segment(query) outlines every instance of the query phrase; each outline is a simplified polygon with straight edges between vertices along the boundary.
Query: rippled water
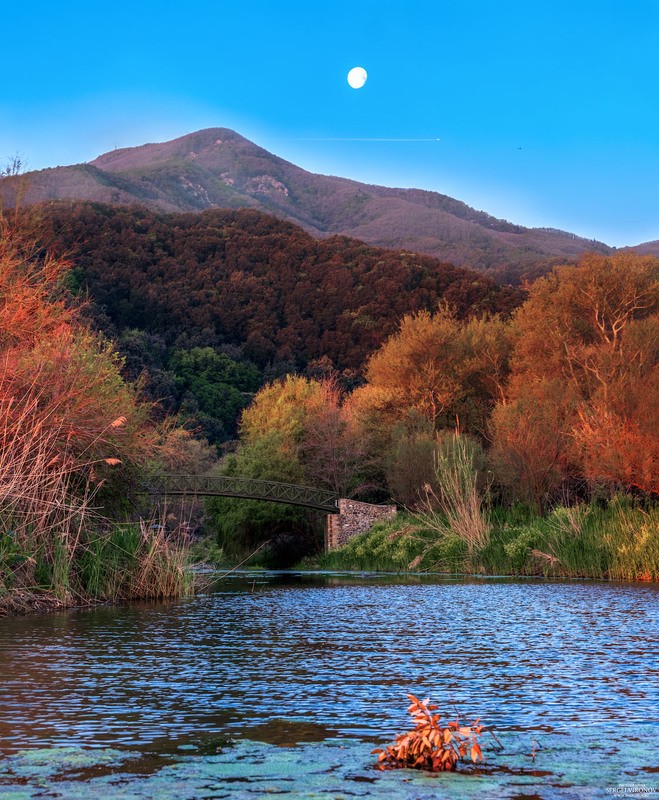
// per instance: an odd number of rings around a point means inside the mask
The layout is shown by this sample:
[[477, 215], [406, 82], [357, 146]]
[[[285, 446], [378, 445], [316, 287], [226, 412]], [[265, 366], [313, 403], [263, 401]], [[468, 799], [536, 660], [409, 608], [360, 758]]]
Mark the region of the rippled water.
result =
[[[451, 716], [456, 708], [465, 722], [479, 716], [505, 741], [542, 742], [542, 737], [583, 736], [592, 744], [612, 730], [658, 733], [659, 700], [659, 592], [656, 586], [497, 580], [384, 579], [371, 576], [271, 573], [263, 575], [232, 574], [205, 594], [182, 603], [107, 608], [0, 621], [0, 661], [2, 668], [0, 735], [4, 752], [66, 745], [124, 748], [162, 753], [223, 734], [274, 744], [344, 739], [355, 742], [385, 742], [408, 727], [406, 693], [432, 697]], [[643, 769], [653, 776], [650, 754]]]

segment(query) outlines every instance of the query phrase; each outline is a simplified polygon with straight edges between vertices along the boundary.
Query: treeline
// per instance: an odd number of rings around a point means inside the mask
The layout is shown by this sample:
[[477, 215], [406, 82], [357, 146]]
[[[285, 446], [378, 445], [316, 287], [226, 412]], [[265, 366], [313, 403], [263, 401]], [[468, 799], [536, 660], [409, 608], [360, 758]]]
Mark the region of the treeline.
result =
[[[366, 362], [364, 385], [344, 394], [335, 383], [291, 377], [262, 389], [242, 417], [241, 446], [227, 467], [236, 474], [314, 484], [350, 496], [379, 501], [390, 497], [407, 508], [423, 514], [448, 541], [458, 527], [470, 553], [487, 545], [490, 526], [482, 510], [486, 495], [491, 506], [509, 508], [521, 502], [539, 517], [561, 504], [568, 506], [600, 499], [604, 504], [619, 491], [650, 500], [659, 494], [659, 259], [623, 253], [611, 257], [589, 254], [575, 267], [561, 267], [529, 287], [527, 300], [508, 318], [493, 314], [461, 319], [446, 305], [404, 316], [397, 329]], [[230, 549], [237, 541], [253, 546], [277, 529], [279, 512], [274, 507], [257, 517], [227, 500], [214, 503], [223, 544]], [[608, 549], [654, 548], [652, 575], [659, 569], [659, 531], [642, 522], [638, 531], [624, 521], [619, 526], [630, 538]], [[301, 543], [310, 534], [298, 519]], [[559, 560], [549, 552], [547, 564]], [[529, 537], [521, 550], [530, 551]]]
[[337, 374], [348, 389], [361, 383], [363, 363], [395, 329], [398, 320], [406, 313], [448, 303], [459, 319], [486, 313], [508, 315], [521, 301], [523, 292], [429, 257], [371, 247], [341, 236], [318, 241], [296, 226], [252, 210], [214, 210], [196, 214], [157, 215], [141, 208], [116, 208], [79, 202], [29, 208], [31, 229], [47, 249], [54, 248], [70, 257], [75, 265], [69, 277], [68, 288], [77, 295], [89, 295], [88, 311], [96, 326], [112, 338], [126, 359], [126, 376], [133, 378], [143, 375], [143, 391], [170, 411], [181, 411], [195, 419], [209, 440], [216, 442], [235, 436], [237, 415], [263, 383], [294, 372], [315, 375]]
[[624, 254], [609, 256], [585, 255], [576, 267], [560, 267], [531, 285], [527, 299], [508, 321], [495, 317], [459, 321], [447, 309], [431, 314], [423, 312], [404, 318], [399, 329], [369, 361], [366, 370], [367, 384], [350, 397], [372, 441], [377, 442], [390, 430], [416, 416], [432, 431], [454, 428], [481, 441], [488, 449], [497, 485], [513, 499], [525, 500], [539, 508], [559, 492], [587, 492], [598, 484], [651, 494], [659, 491], [659, 372], [656, 367], [659, 350], [659, 261], [653, 257]]

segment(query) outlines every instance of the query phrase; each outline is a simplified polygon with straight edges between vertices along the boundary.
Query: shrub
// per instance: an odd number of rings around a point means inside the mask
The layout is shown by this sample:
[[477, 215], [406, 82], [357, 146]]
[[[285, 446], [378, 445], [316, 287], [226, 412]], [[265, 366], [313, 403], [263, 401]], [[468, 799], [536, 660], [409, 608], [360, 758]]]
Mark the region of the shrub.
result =
[[434, 459], [436, 444], [431, 429], [409, 431], [402, 426], [397, 426], [392, 433], [392, 445], [385, 466], [387, 484], [392, 496], [396, 502], [409, 509], [415, 509], [421, 500], [424, 485], [434, 485]]
[[467, 554], [465, 544], [456, 535], [437, 540], [436, 533], [421, 526], [412, 514], [402, 512], [392, 519], [375, 523], [368, 531], [351, 539], [343, 547], [320, 556], [316, 562], [321, 569], [368, 570], [390, 572], [425, 571], [433, 570], [456, 573], [462, 570]]
[[439, 715], [433, 713], [438, 707], [430, 703], [428, 699], [421, 701], [410, 693], [407, 698], [412, 702], [408, 709], [413, 719], [415, 726], [412, 731], [399, 735], [394, 744], [383, 749], [377, 748], [371, 752], [378, 755], [378, 766], [381, 770], [401, 768], [415, 768], [434, 772], [455, 770], [459, 761], [464, 759], [468, 753], [473, 763], [483, 759], [478, 739], [484, 729], [477, 719], [471, 726], [460, 726], [458, 720], [441, 725]]

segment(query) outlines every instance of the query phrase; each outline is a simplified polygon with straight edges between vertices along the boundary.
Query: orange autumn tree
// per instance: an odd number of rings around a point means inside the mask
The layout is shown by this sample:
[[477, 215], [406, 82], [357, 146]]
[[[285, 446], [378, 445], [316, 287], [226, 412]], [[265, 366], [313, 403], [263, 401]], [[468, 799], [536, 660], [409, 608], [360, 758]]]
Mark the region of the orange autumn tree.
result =
[[259, 469], [271, 469], [267, 476], [274, 479], [302, 481], [334, 491], [343, 496], [349, 496], [354, 489], [361, 467], [363, 452], [360, 439], [355, 429], [352, 408], [344, 403], [343, 393], [332, 379], [316, 380], [298, 376], [288, 376], [264, 387], [256, 395], [252, 403], [243, 413], [240, 426], [242, 451], [246, 454], [252, 448], [259, 449], [262, 454]]
[[657, 360], [659, 320], [659, 259], [630, 253], [618, 253], [612, 256], [586, 254], [576, 266], [559, 267], [530, 286], [528, 299], [514, 316], [512, 327], [514, 344], [509, 392], [494, 412], [492, 426], [494, 445], [493, 452], [502, 476], [523, 495], [538, 501], [567, 475], [581, 475], [590, 481], [605, 481], [617, 486], [651, 492], [658, 490], [659, 453], [656, 432], [659, 425]]
[[345, 394], [333, 379], [320, 380], [320, 391], [311, 397], [303, 427], [299, 455], [308, 481], [313, 485], [331, 490], [343, 497], [352, 497], [362, 486], [366, 455], [363, 438], [358, 433], [353, 407], [346, 400]]
[[360, 406], [376, 410], [380, 419], [392, 424], [400, 420], [410, 408], [417, 410], [434, 425], [439, 423], [440, 417], [448, 415], [464, 395], [465, 344], [460, 334], [460, 323], [448, 309], [442, 308], [435, 314], [423, 311], [404, 317], [398, 329], [368, 361], [366, 369], [367, 386], [357, 392], [356, 397], [362, 397]]
[[423, 311], [403, 317], [398, 329], [369, 360], [366, 367], [367, 384], [352, 394], [349, 404], [375, 463], [379, 461], [392, 493], [408, 505], [413, 505], [423, 484], [431, 480], [434, 432], [444, 429], [458, 429], [477, 437], [484, 435], [490, 413], [496, 402], [505, 396], [511, 342], [506, 321], [496, 316], [460, 320], [445, 304], [434, 313]]
[[123, 381], [120, 371], [121, 363], [110, 344], [88, 330], [76, 311], [66, 305], [61, 290], [61, 279], [68, 267], [66, 262], [38, 254], [36, 248], [0, 222], [0, 532], [10, 536], [28, 553], [34, 545], [46, 553], [56, 547], [74, 549], [94, 490], [120, 465], [142, 464], [156, 452], [161, 434], [148, 422], [149, 408], [138, 400], [135, 389]]
[[457, 417], [461, 429], [482, 432], [485, 418], [496, 400], [503, 396], [508, 372], [508, 361], [510, 346], [506, 323], [498, 317], [486, 317], [465, 321], [460, 319], [446, 306], [442, 306], [434, 313], [421, 311], [403, 318], [398, 329], [368, 361], [366, 368], [367, 385], [353, 393], [353, 403], [362, 417], [376, 416], [381, 424], [392, 425], [400, 422], [412, 413], [423, 415], [434, 428], [453, 427]]
[[542, 513], [544, 499], [559, 487], [565, 475], [569, 473], [570, 463], [566, 451], [571, 406], [565, 403], [564, 388], [560, 381], [548, 381], [542, 384], [517, 384], [514, 400], [500, 402], [493, 411], [490, 423], [493, 441], [489, 454], [498, 482], [509, 489], [513, 497], [535, 506], [538, 513]]
[[572, 431], [574, 449], [579, 458], [585, 475], [591, 479], [655, 494], [659, 493], [659, 440], [656, 433], [659, 428], [659, 370], [657, 366], [659, 351], [659, 315], [655, 313], [647, 318], [630, 322], [622, 333], [620, 343], [607, 366], [610, 376], [578, 411], [578, 418]]

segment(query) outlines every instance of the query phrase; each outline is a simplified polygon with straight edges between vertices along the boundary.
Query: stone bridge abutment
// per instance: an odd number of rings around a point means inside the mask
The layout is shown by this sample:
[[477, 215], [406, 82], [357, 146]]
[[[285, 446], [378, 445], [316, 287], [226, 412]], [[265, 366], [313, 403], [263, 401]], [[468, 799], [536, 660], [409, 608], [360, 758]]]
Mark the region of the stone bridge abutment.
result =
[[328, 552], [346, 544], [351, 538], [368, 530], [375, 522], [393, 517], [397, 514], [395, 505], [376, 505], [342, 498], [338, 500], [339, 514], [329, 514], [326, 519], [325, 538], [325, 551]]

